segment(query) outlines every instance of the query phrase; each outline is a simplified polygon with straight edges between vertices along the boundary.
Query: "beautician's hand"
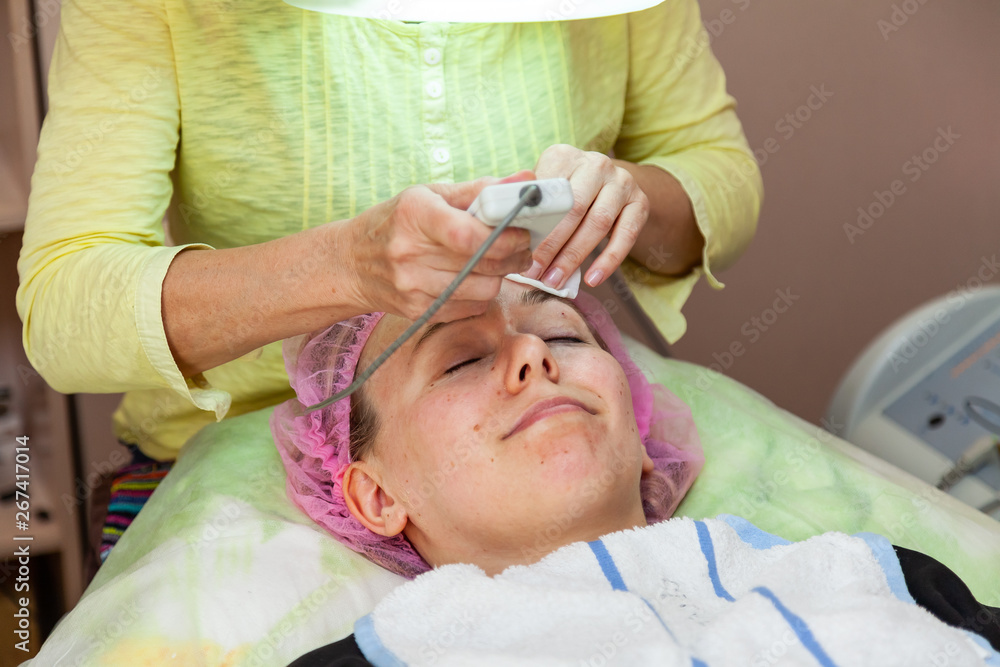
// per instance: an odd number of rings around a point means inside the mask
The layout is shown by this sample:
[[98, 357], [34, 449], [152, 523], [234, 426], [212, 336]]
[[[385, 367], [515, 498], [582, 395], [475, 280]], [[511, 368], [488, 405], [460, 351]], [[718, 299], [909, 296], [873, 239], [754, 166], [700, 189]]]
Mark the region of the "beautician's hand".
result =
[[[485, 186], [501, 183], [532, 180], [535, 174], [526, 170], [504, 179], [485, 177], [471, 182], [414, 186], [358, 215], [353, 222], [351, 252], [356, 298], [365, 311], [386, 311], [411, 320], [417, 320], [453, 280], [494, 230], [465, 212]], [[504, 274], [523, 272], [531, 266], [530, 235], [526, 229], [510, 228], [503, 232], [457, 290], [433, 316], [430, 322], [449, 321], [483, 313], [500, 291]]]
[[584, 275], [584, 282], [594, 287], [608, 277], [627, 257], [649, 217], [650, 203], [630, 172], [618, 166], [606, 155], [595, 152], [586, 152], [565, 143], [549, 147], [542, 153], [535, 168], [537, 179], [561, 177], [569, 179], [574, 192], [574, 205], [571, 211], [536, 249], [532, 269], [524, 273], [528, 278], [537, 279], [559, 289], [567, 277], [580, 266], [594, 248], [610, 234], [610, 242]]

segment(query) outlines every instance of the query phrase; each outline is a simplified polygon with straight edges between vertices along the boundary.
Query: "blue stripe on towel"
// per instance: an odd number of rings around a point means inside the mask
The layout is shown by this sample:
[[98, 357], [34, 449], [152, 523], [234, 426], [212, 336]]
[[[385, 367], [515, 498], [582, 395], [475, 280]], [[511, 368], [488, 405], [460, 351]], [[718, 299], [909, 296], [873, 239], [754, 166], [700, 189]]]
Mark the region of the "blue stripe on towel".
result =
[[992, 648], [985, 638], [968, 630], [963, 630], [960, 631], [971, 641], [979, 646], [982, 650], [985, 657], [983, 659], [986, 665], [993, 667], [1000, 665], [1000, 652]]
[[992, 648], [985, 638], [968, 630], [960, 630], [971, 641], [978, 645], [982, 650], [985, 656], [984, 661], [987, 666], [992, 667], [1000, 665], [1000, 652]]
[[735, 530], [739, 538], [756, 550], [765, 550], [776, 546], [791, 545], [790, 541], [762, 530], [745, 519], [730, 514], [720, 514], [716, 518], [726, 523]]
[[889, 540], [883, 536], [873, 533], [861, 532], [853, 536], [863, 539], [868, 545], [884, 573], [891, 591], [899, 600], [912, 604], [916, 604], [906, 585], [898, 558]]
[[[612, 557], [605, 546], [600, 539], [588, 543], [598, 562], [606, 578], [614, 590], [626, 592], [630, 592], [626, 586], [622, 577]], [[655, 608], [646, 599], [641, 596], [637, 595], [651, 611], [665, 631], [676, 641], [676, 637], [663, 620]]]
[[355, 640], [359, 648], [367, 660], [378, 667], [405, 667], [405, 663], [399, 660], [382, 642], [378, 636], [373, 623], [372, 614], [368, 614], [357, 621], [354, 626]]
[[[868, 532], [864, 532], [853, 535], [865, 540], [886, 576], [890, 589], [895, 596], [902, 601], [916, 605], [915, 601], [907, 588], [898, 558], [890, 541], [884, 536]], [[981, 647], [987, 656], [986, 664], [991, 666], [1000, 665], [1000, 652], [993, 649], [983, 637], [963, 629], [962, 632], [972, 641]]]
[[644, 598], [641, 598], [645, 604], [650, 610], [656, 618], [662, 627], [675, 642], [677, 641], [676, 637], [670, 629], [665, 623], [660, 615], [650, 602]]
[[595, 540], [588, 543], [596, 558], [605, 576], [614, 590], [624, 591], [628, 590], [618, 569], [606, 547], [601, 540]]
[[723, 586], [719, 577], [717, 567], [714, 551], [714, 546], [707, 526], [701, 521], [695, 521], [698, 536], [700, 545], [707, 562], [709, 576], [717, 596], [732, 602], [734, 599]]
[[820, 645], [803, 619], [792, 612], [777, 598], [773, 592], [766, 587], [760, 586], [752, 590], [768, 599], [791, 627], [804, 647], [808, 649], [819, 663], [824, 667], [837, 667]]

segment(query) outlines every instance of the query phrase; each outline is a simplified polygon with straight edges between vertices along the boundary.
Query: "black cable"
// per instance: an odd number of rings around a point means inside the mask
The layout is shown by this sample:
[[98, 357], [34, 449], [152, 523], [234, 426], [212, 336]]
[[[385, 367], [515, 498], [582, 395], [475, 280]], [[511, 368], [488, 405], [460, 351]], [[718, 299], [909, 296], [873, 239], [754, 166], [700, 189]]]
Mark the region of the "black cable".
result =
[[533, 184], [521, 189], [520, 198], [512, 210], [495, 229], [454, 280], [425, 312], [421, 317], [417, 320], [402, 334], [360, 375], [356, 375], [353, 383], [341, 392], [317, 404], [306, 407], [305, 412], [308, 413], [325, 407], [352, 394], [400, 347], [422, 326], [426, 323], [454, 292], [500, 235], [511, 223], [525, 206], [537, 206], [542, 200], [541, 188]]

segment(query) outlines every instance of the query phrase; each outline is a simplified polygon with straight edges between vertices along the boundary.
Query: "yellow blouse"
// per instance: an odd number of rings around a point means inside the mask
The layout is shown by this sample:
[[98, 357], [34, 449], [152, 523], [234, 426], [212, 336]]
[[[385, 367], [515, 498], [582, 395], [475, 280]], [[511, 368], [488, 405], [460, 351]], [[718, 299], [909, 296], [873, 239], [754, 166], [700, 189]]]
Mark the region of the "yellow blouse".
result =
[[[173, 256], [186, 247], [223, 248], [258, 243], [356, 214], [413, 184], [465, 180], [533, 167], [543, 150], [558, 142], [664, 168], [680, 181], [693, 203], [698, 225], [707, 240], [703, 267], [680, 279], [626, 272], [639, 301], [672, 341], [685, 331], [680, 309], [703, 270], [714, 287], [720, 286], [707, 270], [732, 263], [753, 236], [762, 195], [760, 177], [702, 25], [696, 0], [671, 0], [634, 15], [575, 21], [521, 24], [414, 24], [333, 16], [296, 9], [279, 0], [66, 0], [50, 73], [50, 108], [42, 129], [20, 260], [17, 302], [27, 355], [42, 377], [61, 392], [127, 392], [114, 418], [116, 434], [154, 458], [171, 459], [192, 434], [211, 421], [265, 407], [291, 397], [279, 343], [204, 373], [201, 387], [183, 377], [169, 352], [161, 317], [161, 285]], [[163, 213], [175, 246], [164, 246]]]

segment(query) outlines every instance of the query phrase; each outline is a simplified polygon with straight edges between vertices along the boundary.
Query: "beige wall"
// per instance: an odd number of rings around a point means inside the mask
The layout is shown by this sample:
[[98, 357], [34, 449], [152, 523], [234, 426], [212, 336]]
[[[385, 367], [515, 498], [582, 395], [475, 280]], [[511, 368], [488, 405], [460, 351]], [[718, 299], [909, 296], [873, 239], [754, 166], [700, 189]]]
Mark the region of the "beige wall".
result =
[[[992, 281], [1000, 280], [1000, 268], [982, 262], [1000, 254], [1000, 5], [994, 0], [872, 0], [845, 2], [774, 0], [703, 0], [703, 20], [714, 22], [713, 49], [725, 68], [751, 147], [772, 149], [762, 166], [766, 195], [756, 239], [738, 264], [720, 276], [728, 288], [718, 293], [700, 284], [686, 308], [690, 330], [673, 349], [673, 355], [702, 364], [716, 363], [734, 343], [742, 343], [743, 355], [732, 359], [727, 373], [797, 414], [814, 422], [820, 420], [842, 374], [867, 343], [893, 320], [926, 300], [968, 284], [980, 271]], [[857, 223], [859, 207], [867, 208], [897, 180], [895, 200], [869, 228], [849, 239], [843, 225]], [[932, 159], [940, 129], [959, 135], [925, 172], [908, 161], [928, 149]], [[798, 111], [807, 120], [794, 127], [781, 121], [811, 99], [813, 86], [833, 94], [816, 109]], [[790, 290], [794, 301], [784, 314], [769, 313], [778, 290]], [[895, 4], [900, 29], [882, 34], [878, 20], [891, 24]], [[773, 323], [765, 331], [752, 320], [763, 316]]]

